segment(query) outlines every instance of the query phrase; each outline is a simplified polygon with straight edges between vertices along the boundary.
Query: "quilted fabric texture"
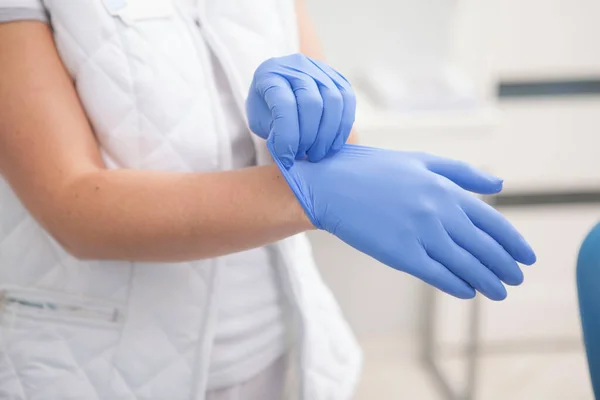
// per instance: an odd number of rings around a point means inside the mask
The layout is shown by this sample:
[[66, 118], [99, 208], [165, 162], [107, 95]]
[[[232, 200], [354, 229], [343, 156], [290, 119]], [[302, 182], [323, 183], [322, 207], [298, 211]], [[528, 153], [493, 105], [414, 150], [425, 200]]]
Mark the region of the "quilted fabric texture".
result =
[[[0, 179], [0, 289], [2, 293], [0, 315], [0, 399], [29, 400], [37, 399], [170, 400], [203, 399], [215, 318], [214, 284], [221, 259], [184, 263], [83, 262], [68, 255], [28, 214], [7, 184]], [[205, 0], [192, 7], [189, 1], [154, 0], [158, 11], [152, 15], [135, 15], [115, 6], [128, 1], [90, 0], [46, 0], [60, 55], [72, 76], [109, 167], [182, 171], [210, 171], [230, 168], [231, 156], [210, 70], [209, 48], [224, 66], [241, 110], [254, 69], [265, 59], [297, 51], [295, 18], [292, 0]], [[280, 269], [295, 310], [297, 330], [291, 374], [300, 386], [291, 390], [289, 399], [339, 400], [350, 399], [360, 371], [361, 354], [338, 306], [316, 270], [306, 238], [301, 234], [272, 246], [280, 258]], [[263, 142], [255, 141], [262, 162], [268, 162]]]

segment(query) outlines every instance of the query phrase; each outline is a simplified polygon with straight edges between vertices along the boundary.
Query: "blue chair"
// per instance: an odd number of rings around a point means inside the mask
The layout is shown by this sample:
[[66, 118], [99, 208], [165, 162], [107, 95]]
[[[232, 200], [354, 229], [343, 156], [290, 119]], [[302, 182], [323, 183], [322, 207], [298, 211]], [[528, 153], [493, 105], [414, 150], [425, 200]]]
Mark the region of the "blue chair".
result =
[[591, 380], [596, 399], [600, 399], [600, 223], [593, 228], [584, 241], [579, 253], [577, 265], [577, 281], [579, 301], [584, 340], [587, 356]]

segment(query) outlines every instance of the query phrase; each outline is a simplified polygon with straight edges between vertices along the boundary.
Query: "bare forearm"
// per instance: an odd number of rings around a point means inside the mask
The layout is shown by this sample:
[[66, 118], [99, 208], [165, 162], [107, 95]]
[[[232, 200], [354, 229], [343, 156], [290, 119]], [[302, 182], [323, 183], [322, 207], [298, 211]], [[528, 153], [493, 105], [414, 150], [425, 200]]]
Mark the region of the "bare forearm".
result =
[[69, 250], [77, 256], [86, 258], [161, 261], [190, 260], [216, 256], [262, 245], [310, 228], [303, 211], [276, 167], [258, 167], [232, 172], [194, 174], [125, 170], [107, 170], [100, 155], [99, 148], [68, 74], [57, 53], [49, 27], [41, 22], [27, 21], [0, 25], [0, 171], [32, 215]]
[[188, 174], [127, 170], [99, 171], [84, 175], [62, 190], [42, 212], [40, 219], [62, 244], [79, 257], [99, 259], [119, 259], [143, 261], [183, 261], [217, 256], [263, 245], [309, 229], [311, 225], [278, 169], [274, 165], [228, 172]]

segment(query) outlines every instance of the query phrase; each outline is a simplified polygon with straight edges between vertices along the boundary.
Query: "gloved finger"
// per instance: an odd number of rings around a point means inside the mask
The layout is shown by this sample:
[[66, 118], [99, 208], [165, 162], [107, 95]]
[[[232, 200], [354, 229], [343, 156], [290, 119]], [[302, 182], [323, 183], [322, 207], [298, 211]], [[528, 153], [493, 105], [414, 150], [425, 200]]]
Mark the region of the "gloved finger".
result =
[[317, 84], [312, 77], [303, 73], [288, 78], [295, 96], [298, 108], [299, 130], [300, 134], [299, 145], [296, 156], [297, 160], [306, 158], [306, 153], [316, 140], [323, 110], [323, 100]]
[[315, 141], [308, 151], [308, 159], [312, 162], [317, 162], [323, 159], [329, 152], [332, 146], [340, 126], [344, 107], [342, 95], [337, 87], [329, 77], [323, 76], [320, 80], [316, 80], [323, 100], [323, 111], [317, 137]]
[[308, 58], [311, 62], [329, 76], [340, 85], [347, 85], [347, 87], [351, 87], [350, 82], [342, 74], [325, 63], [319, 60]]
[[340, 86], [339, 90], [342, 95], [344, 107], [343, 109], [340, 126], [329, 154], [334, 154], [340, 151], [341, 149], [347, 141], [355, 121], [356, 105], [356, 99], [353, 92], [349, 92]]
[[420, 279], [426, 283], [439, 289], [446, 293], [458, 298], [465, 299], [471, 299], [476, 295], [475, 290], [468, 284], [458, 277], [437, 261], [433, 260], [421, 246], [415, 244], [415, 249], [402, 252], [403, 259], [400, 266], [394, 266], [393, 263], [387, 263], [392, 267], [406, 272]]
[[507, 219], [490, 205], [473, 196], [465, 196], [462, 206], [465, 213], [476, 227], [486, 233], [500, 245], [518, 262], [528, 265], [532, 265], [536, 260], [535, 253], [528, 243]]
[[284, 78], [275, 74], [273, 74], [257, 83], [257, 89], [264, 99], [271, 112], [271, 121], [270, 132], [268, 140], [272, 142], [272, 146], [276, 155], [279, 159], [285, 168], [290, 168], [293, 164], [298, 149], [300, 136], [298, 120], [298, 109], [295, 96], [289, 82]]
[[466, 190], [480, 194], [494, 194], [501, 191], [503, 181], [499, 178], [481, 170], [467, 163], [462, 161], [433, 156], [429, 156], [426, 160], [427, 167], [430, 171], [443, 176], [447, 178]]
[[272, 114], [271, 113], [268, 106], [264, 100], [263, 96], [256, 89], [255, 85], [253, 82], [246, 102], [246, 110], [248, 117], [248, 124], [251, 131], [263, 139], [267, 139], [270, 132], [270, 117], [268, 121], [267, 119], [258, 117], [259, 116]]
[[482, 231], [474, 225], [464, 212], [461, 209], [452, 219], [444, 222], [444, 227], [454, 242], [470, 253], [495, 274], [500, 280], [509, 285], [520, 285], [524, 279], [523, 273], [518, 265], [508, 252], [486, 233]]
[[340, 126], [333, 143], [330, 154], [334, 154], [338, 152], [346, 142], [351, 132], [355, 120], [356, 108], [356, 97], [352, 88], [352, 87], [346, 78], [338, 72], [326, 64], [319, 61], [310, 59], [314, 64], [330, 77], [342, 95], [344, 107], [342, 114]]
[[446, 267], [455, 275], [463, 280], [475, 289], [490, 299], [497, 301], [505, 299], [507, 295], [506, 290], [496, 275], [492, 272], [476, 258], [462, 247], [456, 244], [441, 226], [439, 226], [440, 234], [433, 235], [433, 239], [424, 244], [430, 257]]

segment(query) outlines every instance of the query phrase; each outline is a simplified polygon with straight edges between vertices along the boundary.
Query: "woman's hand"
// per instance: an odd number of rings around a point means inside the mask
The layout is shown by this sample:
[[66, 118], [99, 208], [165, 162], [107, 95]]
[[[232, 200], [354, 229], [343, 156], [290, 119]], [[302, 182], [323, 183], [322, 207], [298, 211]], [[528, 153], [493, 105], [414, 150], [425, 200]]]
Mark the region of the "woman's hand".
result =
[[318, 162], [327, 156], [338, 152], [346, 142], [355, 119], [356, 101], [351, 85], [343, 76], [324, 63], [299, 54], [270, 59], [261, 64], [255, 73], [246, 104], [249, 126], [253, 132], [269, 141], [273, 150], [273, 155], [278, 158], [285, 168], [290, 168], [295, 159], [307, 159], [312, 162]]
[[400, 152], [348, 144], [337, 155], [315, 164], [299, 160], [289, 169], [281, 168], [282, 172], [314, 225], [335, 235], [346, 243], [391, 267], [408, 273], [456, 297], [469, 298], [475, 296], [475, 290], [494, 300], [505, 299], [506, 291], [502, 283], [517, 285], [523, 281], [523, 275], [517, 263], [531, 264], [535, 262], [535, 253], [511, 224], [497, 211], [467, 191], [488, 195], [502, 190], [502, 181], [464, 163], [421, 153]]

